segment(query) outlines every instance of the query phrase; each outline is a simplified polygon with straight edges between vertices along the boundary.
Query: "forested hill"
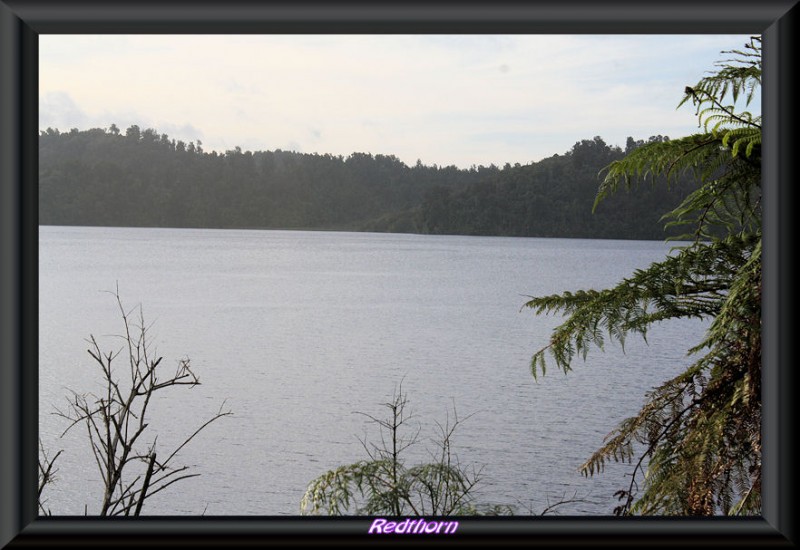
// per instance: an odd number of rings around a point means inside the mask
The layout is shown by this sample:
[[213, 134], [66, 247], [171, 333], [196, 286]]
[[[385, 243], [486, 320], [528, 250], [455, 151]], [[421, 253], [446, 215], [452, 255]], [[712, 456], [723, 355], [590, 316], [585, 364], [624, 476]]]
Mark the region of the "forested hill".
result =
[[[422, 165], [409, 166], [393, 156], [354, 153], [346, 157], [281, 151], [249, 152], [237, 148], [223, 154], [203, 152], [201, 143], [184, 143], [152, 130], [132, 126], [122, 133], [113, 124], [110, 130], [96, 129], [63, 133], [50, 129], [40, 134], [39, 224], [52, 225], [334, 229], [451, 234], [602, 238], [663, 239], [665, 235], [660, 217], [691, 190], [686, 183], [670, 190], [664, 185], [643, 185], [631, 193], [621, 192], [602, 203], [594, 215], [591, 211], [602, 168], [625, 154], [620, 148], [608, 146], [600, 137], [577, 142], [570, 151], [527, 165], [483, 166], [466, 169]], [[628, 139], [627, 150], [643, 143]]]

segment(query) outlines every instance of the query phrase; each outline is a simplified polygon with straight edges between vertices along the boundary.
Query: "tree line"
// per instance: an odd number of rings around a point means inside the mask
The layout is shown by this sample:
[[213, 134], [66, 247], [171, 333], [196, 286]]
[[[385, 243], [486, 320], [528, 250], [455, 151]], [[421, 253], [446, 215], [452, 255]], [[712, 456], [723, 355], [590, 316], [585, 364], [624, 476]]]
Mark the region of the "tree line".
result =
[[[574, 176], [597, 159], [604, 159], [604, 176], [593, 202], [593, 211], [642, 180], [666, 178], [676, 192], [689, 174], [695, 181], [694, 190], [663, 216], [685, 242], [665, 259], [638, 270], [611, 288], [570, 291], [548, 296], [534, 296], [525, 306], [540, 314], [560, 314], [566, 317], [531, 359], [532, 376], [544, 375], [549, 364], [568, 374], [575, 359], [636, 334], [645, 337], [652, 325], [691, 317], [711, 321], [700, 342], [689, 349], [686, 370], [649, 391], [639, 412], [620, 423], [580, 468], [587, 477], [602, 472], [609, 461], [630, 463], [630, 483], [616, 492], [619, 502], [614, 514], [694, 516], [733, 515], [759, 516], [762, 510], [761, 308], [762, 291], [761, 116], [735, 107], [738, 98], [750, 106], [762, 82], [761, 39], [753, 36], [744, 49], [724, 52], [729, 57], [695, 85], [686, 87], [680, 105], [692, 103], [703, 131], [673, 140], [657, 136], [646, 143], [628, 140], [624, 157], [608, 160], [620, 150], [608, 146], [599, 138], [579, 142], [566, 154], [524, 167], [490, 168], [486, 180], [432, 192], [449, 201], [438, 220], [455, 223], [443, 214], [464, 208], [459, 201], [494, 185], [497, 200], [514, 187], [501, 175], [572, 167]], [[385, 406], [391, 412], [386, 420], [365, 415], [380, 426], [382, 446], [361, 441], [368, 458], [328, 471], [311, 482], [300, 506], [305, 513], [447, 514], [505, 513], [514, 511], [502, 505], [479, 509], [472, 494], [480, 473], [463, 468], [451, 451], [451, 437], [460, 420], [438, 424], [441, 437], [431, 463], [407, 468], [399, 455], [418, 440], [419, 430], [408, 437], [398, 431], [409, 419], [402, 387]], [[106, 396], [75, 394], [64, 417], [74, 425], [84, 422], [105, 487], [101, 515], [139, 515], [143, 500], [182, 478], [185, 468], [166, 471], [171, 458], [209, 423], [228, 414], [222, 408], [161, 463], [157, 462], [154, 443], [146, 452], [130, 453], [133, 444], [145, 430], [145, 409], [153, 391], [173, 385], [195, 385], [200, 382], [184, 361], [173, 378], [158, 382], [154, 372], [162, 359], [148, 360], [143, 318], [140, 338], [132, 337], [127, 315], [115, 293], [125, 324], [131, 382], [129, 393], [121, 387], [112, 369], [113, 353], [103, 354], [93, 337], [89, 353], [101, 368]], [[70, 131], [67, 142], [76, 143], [86, 136], [102, 142], [139, 148], [143, 135], [133, 126], [122, 137], [114, 125], [110, 130]], [[200, 144], [189, 147], [149, 131], [151, 148], [205, 158]], [[41, 491], [54, 480], [54, 463], [61, 452], [51, 456], [40, 448], [38, 506], [46, 514]], [[121, 482], [123, 467], [133, 461], [146, 462], [146, 473], [126, 485]], [[426, 220], [424, 209], [432, 198], [429, 190], [422, 205], [411, 208], [412, 214]], [[62, 134], [48, 129], [41, 140], [61, 139]], [[373, 166], [377, 157], [358, 155], [364, 165]], [[144, 395], [143, 408], [134, 413], [134, 402]], [[235, 150], [230, 159], [252, 154]], [[392, 165], [406, 166], [390, 157]], [[337, 160], [346, 165], [353, 157]], [[393, 219], [402, 220], [402, 210]]]
[[455, 166], [407, 165], [394, 156], [356, 152], [348, 156], [287, 151], [243, 151], [239, 146], [224, 153], [205, 152], [200, 141], [186, 143], [150, 128], [143, 130], [134, 125], [122, 133], [113, 123], [109, 129], [72, 130], [65, 132], [50, 128], [40, 133], [39, 223], [49, 225], [304, 229], [546, 237], [656, 239], [667, 237], [660, 219], [664, 204], [677, 204], [697, 186], [689, 180], [639, 189], [635, 194], [621, 193], [592, 214], [591, 205], [597, 191], [597, 175], [603, 168], [646, 143], [669, 140], [657, 135], [646, 141], [628, 138], [625, 150], [608, 144], [600, 137], [579, 141], [568, 152], [525, 165], [482, 166], [460, 169]]

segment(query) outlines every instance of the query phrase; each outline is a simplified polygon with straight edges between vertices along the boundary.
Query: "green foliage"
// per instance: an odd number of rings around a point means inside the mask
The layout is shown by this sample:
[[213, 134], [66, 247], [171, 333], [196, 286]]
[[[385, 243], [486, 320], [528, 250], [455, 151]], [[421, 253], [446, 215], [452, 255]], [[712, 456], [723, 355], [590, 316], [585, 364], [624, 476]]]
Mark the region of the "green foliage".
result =
[[429, 189], [438, 186], [446, 188], [476, 182], [482, 175], [456, 169], [422, 166], [411, 168], [390, 155], [354, 153], [347, 157], [286, 151], [245, 151], [237, 147], [222, 154], [204, 151], [199, 144], [176, 141], [149, 128], [141, 130], [134, 125], [122, 134], [113, 126], [107, 131], [98, 128], [64, 133], [52, 129], [42, 132], [39, 138], [39, 218], [41, 224], [68, 225], [252, 228], [358, 229], [369, 220], [417, 206]]
[[[238, 147], [221, 154], [203, 151], [201, 144], [177, 142], [149, 128], [142, 130], [134, 125], [123, 133], [113, 125], [108, 130], [96, 129], [63, 133], [50, 128], [39, 137], [39, 222], [50, 225], [337, 229], [446, 234], [595, 238], [661, 239], [665, 234], [657, 211], [661, 204], [680, 201], [696, 187], [686, 178], [669, 187], [657, 186], [636, 195], [620, 195], [612, 208], [599, 208], [594, 216], [589, 216], [598, 171], [624, 154], [598, 137], [579, 141], [567, 153], [522, 166], [481, 166], [464, 169], [417, 164], [411, 168], [393, 156], [354, 153], [348, 157], [280, 151], [243, 151]], [[664, 141], [662, 135], [648, 141]]]
[[383, 404], [390, 411], [387, 419], [364, 415], [381, 427], [381, 446], [361, 441], [369, 460], [363, 460], [328, 471], [310, 483], [300, 505], [302, 514], [341, 515], [345, 514], [368, 515], [503, 515], [513, 513], [513, 507], [504, 505], [483, 505], [476, 502], [473, 492], [481, 477], [479, 468], [463, 466], [451, 448], [453, 434], [461, 422], [455, 411], [452, 423], [449, 416], [444, 424], [437, 423], [439, 434], [434, 452], [429, 451], [433, 461], [410, 466], [406, 466], [405, 451], [417, 443], [420, 429], [412, 430], [407, 436], [404, 427], [412, 418], [407, 409], [408, 401], [401, 388], [389, 402]]
[[[681, 178], [673, 185], [648, 188], [638, 195], [624, 194], [618, 196], [613, 207], [599, 207], [591, 217], [591, 204], [597, 192], [597, 173], [610, 163], [623, 157], [622, 149], [608, 144], [600, 136], [579, 141], [566, 153], [523, 166], [507, 166], [500, 170], [485, 169], [482, 180], [468, 185], [437, 189], [427, 194], [422, 204], [410, 211], [373, 225], [376, 229], [394, 227], [398, 219], [410, 221], [420, 232], [446, 234], [625, 239], [661, 239], [666, 235], [658, 212], [663, 204], [679, 202], [697, 187], [689, 178]], [[662, 141], [663, 136], [653, 136], [649, 140]], [[678, 234], [671, 227], [666, 234]], [[637, 142], [629, 138], [635, 147]]]
[[705, 132], [680, 139], [648, 143], [633, 150], [624, 158], [610, 163], [598, 191], [595, 206], [619, 189], [663, 176], [668, 184], [689, 173], [700, 185], [663, 218], [669, 227], [688, 227], [692, 230], [678, 237], [691, 242], [680, 246], [664, 260], [636, 272], [611, 289], [578, 291], [532, 299], [525, 305], [538, 313], [562, 313], [568, 317], [554, 332], [549, 343], [532, 357], [533, 377], [545, 372], [548, 356], [566, 373], [577, 354], [585, 359], [590, 347], [603, 348], [606, 338], [624, 345], [626, 336], [639, 333], [643, 338], [654, 323], [689, 317], [712, 320], [703, 340], [688, 351], [693, 360], [684, 372], [651, 391], [639, 414], [622, 422], [580, 469], [588, 476], [601, 471], [609, 460], [634, 463], [630, 484], [616, 493], [621, 501], [616, 514], [714, 515], [712, 514], [760, 514], [761, 458], [760, 425], [761, 329], [760, 320], [761, 280], [760, 117], [722, 103], [726, 98], [752, 100], [760, 82], [760, 39], [753, 38], [745, 52], [733, 51], [734, 59], [725, 61], [717, 71], [687, 90], [681, 105], [691, 99]]

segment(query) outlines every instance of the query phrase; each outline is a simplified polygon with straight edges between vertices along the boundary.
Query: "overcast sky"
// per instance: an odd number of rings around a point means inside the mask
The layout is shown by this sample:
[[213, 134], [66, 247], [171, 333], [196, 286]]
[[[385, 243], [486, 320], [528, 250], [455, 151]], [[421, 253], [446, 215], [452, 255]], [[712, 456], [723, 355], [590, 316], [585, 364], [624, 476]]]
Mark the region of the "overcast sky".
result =
[[185, 141], [202, 141], [204, 150], [287, 150], [345, 155], [355, 152], [397, 155], [403, 162], [460, 166], [525, 163], [568, 151], [576, 141], [600, 135], [608, 144], [624, 146], [627, 135], [642, 139], [658, 134], [678, 137], [698, 130], [692, 106], [676, 109], [686, 85], [694, 84], [722, 58], [721, 50], [741, 49], [748, 36], [676, 35], [647, 36], [487, 35], [284, 36], [40, 35], [40, 128], [108, 128], [113, 122], [123, 131], [133, 123]]

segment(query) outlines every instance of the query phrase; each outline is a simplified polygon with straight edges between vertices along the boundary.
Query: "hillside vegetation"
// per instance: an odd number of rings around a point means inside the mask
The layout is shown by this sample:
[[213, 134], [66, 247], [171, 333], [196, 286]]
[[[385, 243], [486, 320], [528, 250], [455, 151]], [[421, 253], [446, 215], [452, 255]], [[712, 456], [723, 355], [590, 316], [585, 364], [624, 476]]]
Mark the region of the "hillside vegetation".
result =
[[[600, 137], [577, 142], [570, 151], [526, 165], [480, 166], [463, 169], [418, 163], [410, 167], [394, 156], [356, 152], [346, 157], [281, 151], [243, 151], [238, 147], [223, 154], [204, 152], [201, 143], [177, 141], [155, 131], [132, 126], [122, 133], [113, 124], [110, 129], [61, 132], [52, 128], [40, 133], [39, 223], [47, 225], [305, 229], [582, 238], [663, 239], [666, 235], [660, 217], [666, 206], [678, 204], [693, 189], [689, 183], [648, 186], [603, 202], [593, 215], [592, 209], [601, 170], [645, 142], [628, 139], [626, 150], [606, 144]], [[658, 135], [647, 142], [668, 139]]]

